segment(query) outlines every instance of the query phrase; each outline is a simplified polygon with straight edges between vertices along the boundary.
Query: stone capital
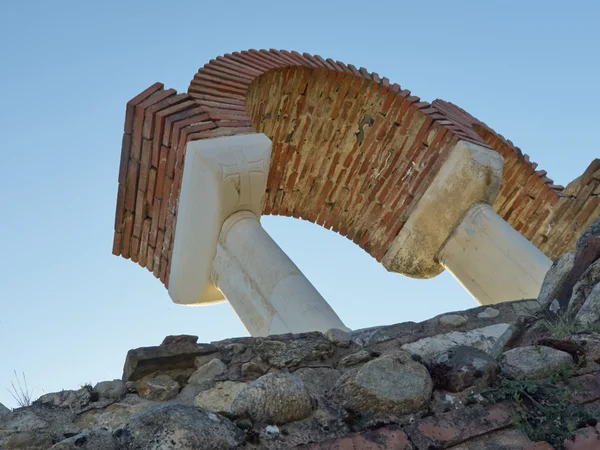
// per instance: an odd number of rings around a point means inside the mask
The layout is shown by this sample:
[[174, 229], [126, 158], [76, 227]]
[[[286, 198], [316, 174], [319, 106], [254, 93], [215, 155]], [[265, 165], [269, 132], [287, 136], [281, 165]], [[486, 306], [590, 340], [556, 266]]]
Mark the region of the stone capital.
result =
[[178, 209], [173, 252], [170, 275], [169, 294], [175, 303], [191, 305], [216, 303], [225, 300], [224, 295], [214, 285], [210, 278], [213, 261], [216, 254], [217, 244], [222, 225], [229, 216], [240, 211], [248, 211], [260, 219], [264, 201], [271, 154], [271, 141], [263, 134], [247, 134], [188, 142], [186, 148], [185, 163]]
[[382, 262], [387, 270], [415, 278], [432, 278], [445, 270], [437, 258], [446, 241], [473, 205], [481, 202], [491, 204], [498, 194], [502, 179], [503, 159], [497, 152], [466, 141], [460, 141], [455, 146], [433, 181], [424, 194], [390, 247]]

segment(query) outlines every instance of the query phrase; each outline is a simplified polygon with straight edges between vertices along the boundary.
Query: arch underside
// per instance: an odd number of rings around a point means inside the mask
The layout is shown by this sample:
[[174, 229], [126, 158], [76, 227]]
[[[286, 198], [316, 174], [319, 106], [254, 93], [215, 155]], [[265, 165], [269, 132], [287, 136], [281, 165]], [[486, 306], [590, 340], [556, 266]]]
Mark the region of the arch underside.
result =
[[334, 230], [352, 240], [380, 261], [455, 143], [462, 139], [495, 149], [505, 158], [504, 177], [500, 195], [493, 206], [500, 215], [553, 259], [570, 248], [576, 235], [600, 214], [598, 194], [600, 167], [596, 160], [584, 175], [567, 187], [571, 193], [566, 195], [514, 145], [460, 108], [444, 101], [424, 102], [399, 86], [363, 69], [310, 55], [285, 52], [252, 50], [217, 58], [201, 68], [192, 81], [187, 94], [180, 94], [157, 83], [128, 102], [121, 155], [113, 253], [131, 259], [151, 271], [167, 286], [173, 245], [177, 204], [182, 179], [185, 146], [188, 141], [261, 131], [271, 138], [273, 146], [264, 213], [302, 218]]

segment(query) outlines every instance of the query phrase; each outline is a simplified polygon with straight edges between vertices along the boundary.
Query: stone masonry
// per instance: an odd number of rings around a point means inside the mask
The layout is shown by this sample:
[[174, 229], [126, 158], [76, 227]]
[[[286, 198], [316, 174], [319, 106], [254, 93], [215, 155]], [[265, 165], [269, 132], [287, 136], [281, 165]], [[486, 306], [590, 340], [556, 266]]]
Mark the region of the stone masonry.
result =
[[231, 339], [199, 345], [195, 336], [167, 336], [160, 345], [129, 350], [121, 379], [102, 382], [76, 390], [45, 394], [29, 406], [10, 410], [0, 405], [0, 449], [107, 450], [146, 449], [358, 449], [550, 450], [554, 449], [595, 450], [600, 446], [600, 280], [595, 270], [600, 257], [600, 219], [577, 240], [575, 253], [561, 256], [548, 273], [539, 299], [508, 302], [444, 314], [420, 323], [410, 322], [347, 332], [341, 330]]

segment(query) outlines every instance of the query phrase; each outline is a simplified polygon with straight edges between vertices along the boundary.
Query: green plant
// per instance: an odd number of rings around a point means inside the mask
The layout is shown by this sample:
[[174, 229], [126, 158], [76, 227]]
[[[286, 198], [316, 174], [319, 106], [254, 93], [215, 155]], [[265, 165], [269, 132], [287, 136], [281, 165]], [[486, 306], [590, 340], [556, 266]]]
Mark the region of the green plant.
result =
[[562, 316], [554, 314], [550, 315], [549, 313], [542, 323], [544, 328], [549, 332], [551, 336], [557, 339], [565, 339], [574, 334], [576, 335], [577, 329], [574, 318], [566, 318]]
[[31, 392], [28, 387], [26, 378], [24, 373], [22, 373], [23, 383], [22, 385], [19, 379], [15, 369], [14, 372], [16, 379], [16, 387], [14, 383], [15, 382], [11, 382], [11, 389], [7, 388], [7, 390], [15, 400], [20, 407], [25, 407], [31, 405], [32, 401], [33, 389]]
[[570, 388], [568, 381], [578, 370], [574, 365], [570, 364], [554, 372], [550, 377], [540, 380], [514, 380], [502, 379], [493, 387], [481, 393], [484, 398], [493, 403], [508, 400], [514, 408], [514, 425], [528, 436], [534, 442], [545, 441], [557, 448], [561, 448], [565, 440], [572, 438], [574, 430], [579, 429], [594, 418], [584, 409], [569, 402]]

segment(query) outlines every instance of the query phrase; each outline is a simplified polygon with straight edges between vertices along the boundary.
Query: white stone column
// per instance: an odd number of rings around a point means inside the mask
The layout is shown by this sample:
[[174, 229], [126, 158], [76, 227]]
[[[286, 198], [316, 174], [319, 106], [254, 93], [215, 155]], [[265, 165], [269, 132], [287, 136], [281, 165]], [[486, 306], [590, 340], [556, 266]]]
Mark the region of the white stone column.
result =
[[552, 264], [551, 260], [499, 216], [488, 203], [480, 203], [472, 206], [459, 226], [455, 229], [439, 254], [439, 261], [479, 303], [485, 305], [516, 300], [537, 298], [546, 273]]
[[324, 332], [332, 328], [347, 329], [334, 311], [309, 281], [262, 227], [254, 214], [245, 211], [237, 213], [227, 219], [222, 228], [213, 265], [212, 281], [225, 295], [251, 335], [255, 336], [312, 331]]
[[263, 207], [271, 153], [271, 141], [263, 134], [250, 134], [195, 141], [187, 144], [183, 177], [179, 200], [169, 283], [169, 295], [175, 303], [186, 305], [208, 305], [228, 300], [252, 336], [294, 332], [325, 331], [331, 328], [347, 329], [332, 309], [307, 279], [264, 230], [259, 222]]

